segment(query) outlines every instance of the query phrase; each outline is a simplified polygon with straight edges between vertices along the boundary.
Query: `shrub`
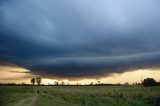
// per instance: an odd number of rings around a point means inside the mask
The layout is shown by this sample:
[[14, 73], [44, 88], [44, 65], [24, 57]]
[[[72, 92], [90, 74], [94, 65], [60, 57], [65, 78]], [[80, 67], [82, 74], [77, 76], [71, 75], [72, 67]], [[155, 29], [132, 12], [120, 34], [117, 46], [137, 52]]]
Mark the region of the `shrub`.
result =
[[147, 78], [143, 80], [142, 84], [147, 87], [155, 86], [157, 83], [155, 79], [151, 78]]

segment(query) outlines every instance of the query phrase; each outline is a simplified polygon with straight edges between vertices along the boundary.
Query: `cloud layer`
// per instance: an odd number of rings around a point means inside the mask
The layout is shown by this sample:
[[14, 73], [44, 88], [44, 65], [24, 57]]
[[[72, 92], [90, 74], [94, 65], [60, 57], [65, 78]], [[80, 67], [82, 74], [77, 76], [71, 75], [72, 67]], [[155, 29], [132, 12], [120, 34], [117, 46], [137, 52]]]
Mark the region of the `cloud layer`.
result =
[[87, 76], [108, 75], [112, 73], [120, 73], [134, 68], [159, 67], [160, 63], [160, 29], [160, 15], [159, 11], [160, 9], [159, 5], [160, 1], [156, 0], [152, 1], [148, 0], [136, 0], [132, 1], [124, 0], [123, 1], [119, 0], [100, 0], [102, 1], [92, 0], [81, 1], [69, 0], [56, 1], [50, 0], [11, 0], [1, 0], [0, 3], [0, 61], [15, 64], [26, 68], [35, 73], [64, 77], [80, 77]]

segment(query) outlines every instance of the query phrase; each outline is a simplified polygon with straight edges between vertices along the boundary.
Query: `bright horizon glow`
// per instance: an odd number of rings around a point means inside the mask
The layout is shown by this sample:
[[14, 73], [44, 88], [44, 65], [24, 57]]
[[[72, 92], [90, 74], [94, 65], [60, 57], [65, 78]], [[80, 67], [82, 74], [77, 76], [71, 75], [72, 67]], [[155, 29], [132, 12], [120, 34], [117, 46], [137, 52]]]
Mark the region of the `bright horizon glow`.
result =
[[87, 84], [92, 82], [97, 83], [98, 79], [103, 83], [123, 83], [130, 82], [128, 83], [138, 82], [147, 77], [152, 77], [159, 81], [160, 61], [160, 29], [160, 16], [159, 12], [160, 8], [159, 4], [160, 0], [122, 0], [124, 1], [116, 0], [50, 0], [0, 0], [0, 65], [2, 69], [0, 71], [0, 82], [7, 83], [30, 83], [30, 79], [38, 76], [42, 78], [44, 84], [52, 83], [56, 80], [61, 81], [63, 80], [67, 82], [77, 84], [75, 83]]
[[[139, 82], [145, 78], [153, 78], [158, 81], [160, 81], [160, 77], [159, 79], [160, 73], [160, 69], [140, 69], [138, 70], [126, 72], [119, 74], [115, 73], [110, 76], [105, 77], [98, 79], [91, 79], [87, 78], [80, 80], [73, 81], [71, 80], [65, 79], [65, 80], [46, 78], [45, 79], [42, 75], [42, 83], [45, 84], [54, 84], [55, 81], [58, 81], [59, 83], [63, 81], [66, 83], [64, 84], [82, 84], [82, 85], [86, 84], [90, 84], [92, 81], [94, 84], [98, 81], [100, 81], [102, 83], [111, 83], [115, 84], [118, 83], [122, 83], [122, 84], [127, 82], [130, 83]], [[0, 83], [25, 83], [30, 84], [30, 79], [36, 76], [37, 75], [34, 75], [28, 70], [21, 67], [16, 67], [4, 66], [0, 66], [0, 75], [1, 75], [0, 79]]]

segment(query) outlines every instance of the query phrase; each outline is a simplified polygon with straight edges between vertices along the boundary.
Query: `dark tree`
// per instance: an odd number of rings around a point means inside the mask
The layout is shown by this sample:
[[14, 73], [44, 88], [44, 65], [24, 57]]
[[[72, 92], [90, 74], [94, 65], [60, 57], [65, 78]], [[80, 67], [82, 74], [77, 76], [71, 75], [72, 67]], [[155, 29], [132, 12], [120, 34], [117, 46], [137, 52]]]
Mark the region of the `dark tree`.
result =
[[34, 86], [36, 79], [37, 78], [32, 78], [31, 80], [31, 84], [33, 84]]
[[59, 84], [61, 85], [65, 85], [65, 82], [63, 81]]
[[42, 83], [42, 79], [39, 77], [35, 79], [37, 80], [36, 81], [37, 85], [40, 85]]
[[94, 85], [93, 81], [92, 83], [91, 81], [90, 85]]
[[142, 85], [146, 86], [147, 87], [156, 86], [157, 83], [155, 79], [151, 78], [147, 78], [143, 80]]
[[102, 83], [99, 81], [97, 81], [97, 84], [100, 85]]
[[60, 82], [56, 81], [55, 80], [54, 85], [59, 85], [59, 83]]

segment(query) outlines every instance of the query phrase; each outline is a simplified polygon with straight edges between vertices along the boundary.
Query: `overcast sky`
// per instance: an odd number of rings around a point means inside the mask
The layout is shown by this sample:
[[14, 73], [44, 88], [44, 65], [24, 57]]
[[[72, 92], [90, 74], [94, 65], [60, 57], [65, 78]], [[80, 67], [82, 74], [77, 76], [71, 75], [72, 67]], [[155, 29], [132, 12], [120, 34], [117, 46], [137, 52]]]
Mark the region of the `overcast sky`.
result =
[[160, 0], [1, 0], [0, 3], [0, 64], [4, 64], [4, 62], [8, 64], [14, 64], [28, 69], [37, 74], [54, 76], [65, 77], [77, 77], [94, 76], [109, 75], [113, 73], [120, 73], [134, 69], [153, 67], [160, 67], [160, 11]]

